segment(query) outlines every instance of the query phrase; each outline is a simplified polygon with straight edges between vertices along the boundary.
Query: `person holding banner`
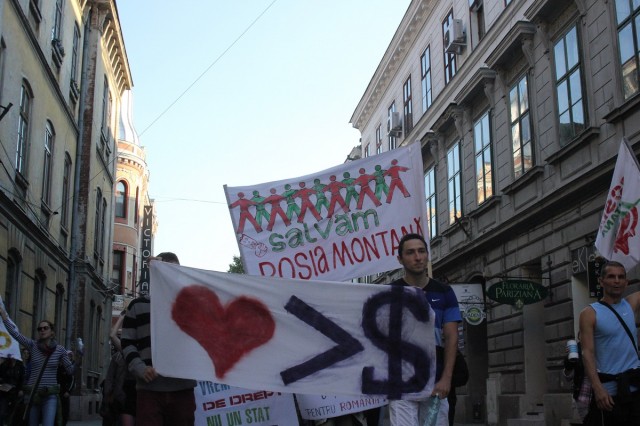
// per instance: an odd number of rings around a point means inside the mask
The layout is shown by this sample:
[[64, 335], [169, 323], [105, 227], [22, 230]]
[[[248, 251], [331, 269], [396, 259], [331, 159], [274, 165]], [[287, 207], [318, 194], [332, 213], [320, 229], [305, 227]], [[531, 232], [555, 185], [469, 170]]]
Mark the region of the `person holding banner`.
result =
[[19, 396], [22, 396], [22, 388], [24, 380], [24, 367], [21, 361], [17, 360], [9, 353], [6, 358], [0, 358], [0, 425], [4, 425], [6, 420], [13, 409]]
[[[436, 425], [441, 426], [448, 426], [448, 407], [447, 397], [451, 389], [451, 382], [458, 341], [458, 324], [462, 319], [455, 294], [449, 286], [428, 276], [427, 271], [429, 255], [426, 241], [420, 234], [410, 233], [403, 236], [399, 242], [397, 258], [404, 270], [404, 277], [392, 282], [391, 285], [413, 286], [423, 289], [426, 293], [429, 303], [435, 314], [435, 324], [436, 344], [444, 353], [442, 365], [437, 365], [436, 381], [431, 395], [440, 398], [439, 410]], [[419, 414], [426, 401], [394, 400], [389, 402], [389, 413], [392, 426], [406, 426], [419, 425]]]
[[[150, 317], [150, 300], [148, 296], [144, 295], [133, 300], [128, 306], [123, 323], [121, 338], [122, 351], [129, 369], [136, 378], [137, 401], [136, 406], [136, 426], [192, 426], [195, 421], [195, 401], [194, 388], [196, 384], [195, 380], [166, 377], [159, 375], [153, 366], [151, 354]], [[174, 253], [164, 252], [151, 259], [170, 263], [179, 264], [178, 258]]]
[[586, 375], [591, 383], [593, 391], [589, 411], [582, 424], [588, 425], [621, 426], [640, 425], [640, 361], [638, 353], [637, 332], [635, 317], [640, 311], [640, 292], [636, 292], [624, 298], [623, 296], [628, 284], [625, 267], [621, 263], [609, 260], [602, 269], [599, 279], [603, 294], [601, 300], [591, 304], [582, 310], [579, 319], [583, 361]]

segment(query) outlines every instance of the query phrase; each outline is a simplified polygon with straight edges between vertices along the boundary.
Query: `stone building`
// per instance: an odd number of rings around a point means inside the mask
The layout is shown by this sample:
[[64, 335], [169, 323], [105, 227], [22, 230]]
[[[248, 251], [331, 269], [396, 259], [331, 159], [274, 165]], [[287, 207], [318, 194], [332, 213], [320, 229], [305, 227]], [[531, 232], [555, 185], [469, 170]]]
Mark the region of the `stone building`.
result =
[[58, 340], [68, 348], [79, 350], [78, 339], [84, 339], [84, 348], [77, 362], [75, 394], [72, 399], [72, 419], [96, 416], [99, 401], [98, 386], [109, 356], [109, 345], [106, 338], [110, 323], [112, 296], [117, 289], [112, 282], [112, 250], [114, 211], [113, 189], [116, 179], [116, 139], [123, 94], [132, 87], [132, 81], [116, 7], [115, 0], [8, 0], [0, 2], [0, 134], [0, 225], [0, 273], [6, 277], [0, 287], [0, 293], [6, 301], [11, 315], [25, 335], [34, 335], [38, 320], [45, 317], [55, 322]]
[[138, 296], [148, 282], [148, 266], [146, 262], [153, 251], [153, 239], [157, 226], [156, 217], [153, 202], [149, 197], [148, 188], [150, 176], [146, 161], [146, 153], [140, 142], [133, 123], [133, 98], [131, 92], [124, 92], [118, 142], [118, 159], [115, 190], [115, 217], [113, 247], [113, 261], [111, 278], [113, 285], [118, 287], [115, 291], [117, 295], [113, 305], [113, 314], [115, 319], [132, 299]]
[[[416, 142], [422, 146], [433, 276], [447, 280], [455, 287], [460, 283], [480, 285], [487, 319], [474, 325], [464, 322], [461, 333], [472, 376], [467, 386], [458, 389], [457, 421], [507, 425], [530, 420], [554, 426], [572, 417], [569, 387], [561, 375], [566, 340], [576, 335], [578, 312], [595, 298], [593, 265], [594, 243], [621, 140], [626, 136], [637, 153], [640, 149], [640, 97], [637, 29], [640, 6], [629, 0], [602, 1], [598, 0], [413, 0], [410, 5], [351, 118], [352, 125], [360, 130], [363, 155], [371, 155]], [[542, 290], [543, 298], [523, 304], [499, 303], [485, 296], [492, 284], [521, 279]], [[398, 271], [373, 278], [375, 282], [389, 282]], [[628, 274], [636, 277], [637, 268]]]

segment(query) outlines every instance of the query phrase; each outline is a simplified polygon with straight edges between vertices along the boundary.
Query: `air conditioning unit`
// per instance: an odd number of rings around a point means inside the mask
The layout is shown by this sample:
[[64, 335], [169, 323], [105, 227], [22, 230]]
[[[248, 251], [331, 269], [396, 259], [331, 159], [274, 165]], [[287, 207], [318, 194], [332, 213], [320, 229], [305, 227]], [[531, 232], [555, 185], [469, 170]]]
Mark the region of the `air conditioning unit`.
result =
[[399, 112], [392, 112], [389, 118], [389, 129], [388, 136], [398, 136], [402, 134], [402, 129], [403, 123]]
[[464, 28], [462, 19], [454, 19], [444, 36], [445, 50], [450, 53], [459, 54], [463, 51], [462, 50], [466, 45], [466, 34]]

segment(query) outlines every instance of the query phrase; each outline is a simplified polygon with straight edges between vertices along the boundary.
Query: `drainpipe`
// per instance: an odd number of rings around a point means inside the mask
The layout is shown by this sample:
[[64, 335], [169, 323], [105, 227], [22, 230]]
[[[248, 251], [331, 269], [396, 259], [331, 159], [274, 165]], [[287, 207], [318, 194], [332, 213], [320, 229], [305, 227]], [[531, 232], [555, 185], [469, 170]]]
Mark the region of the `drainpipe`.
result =
[[72, 210], [73, 212], [71, 230], [70, 261], [68, 293], [67, 316], [67, 331], [65, 341], [65, 348], [71, 348], [71, 337], [75, 330], [72, 329], [75, 322], [75, 305], [77, 298], [77, 283], [76, 272], [77, 254], [76, 252], [79, 245], [79, 239], [83, 237], [80, 232], [78, 223], [79, 221], [79, 203], [80, 181], [83, 146], [84, 118], [84, 114], [86, 107], [87, 73], [91, 27], [92, 9], [90, 8], [88, 14], [83, 37], [83, 42], [79, 104], [78, 117], [78, 135], [76, 152]]

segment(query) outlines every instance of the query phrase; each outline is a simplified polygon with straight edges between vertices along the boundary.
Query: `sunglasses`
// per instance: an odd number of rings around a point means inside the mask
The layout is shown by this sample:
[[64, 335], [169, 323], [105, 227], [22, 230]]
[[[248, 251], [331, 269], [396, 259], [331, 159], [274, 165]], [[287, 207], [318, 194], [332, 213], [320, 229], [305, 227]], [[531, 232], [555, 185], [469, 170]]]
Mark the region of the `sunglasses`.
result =
[[50, 329], [50, 327], [48, 326], [43, 326], [41, 327], [37, 327], [37, 331], [45, 331]]

